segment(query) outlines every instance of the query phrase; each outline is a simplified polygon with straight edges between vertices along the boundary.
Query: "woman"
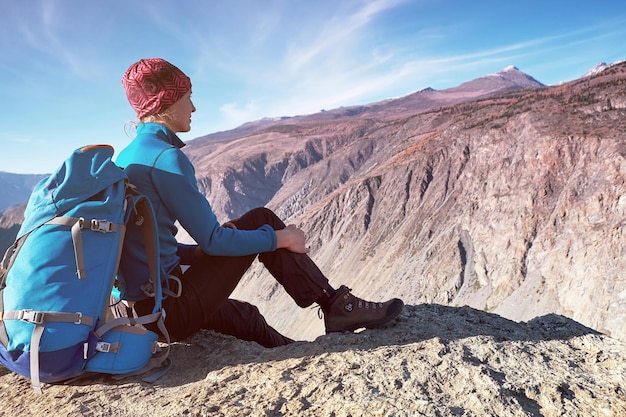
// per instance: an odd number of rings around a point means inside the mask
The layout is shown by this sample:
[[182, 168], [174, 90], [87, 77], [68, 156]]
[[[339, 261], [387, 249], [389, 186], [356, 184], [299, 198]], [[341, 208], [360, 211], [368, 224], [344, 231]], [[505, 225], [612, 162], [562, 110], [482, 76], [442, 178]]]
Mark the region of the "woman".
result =
[[[131, 182], [150, 199], [154, 206], [159, 236], [161, 266], [167, 274], [178, 276], [183, 284], [180, 297], [167, 297], [163, 304], [167, 313], [166, 325], [173, 339], [181, 340], [202, 329], [210, 329], [269, 347], [284, 345], [293, 342], [268, 325], [255, 306], [228, 298], [256, 256], [300, 307], [316, 303], [323, 309], [326, 333], [377, 327], [389, 322], [400, 314], [404, 304], [398, 298], [382, 303], [366, 302], [352, 295], [347, 287], [333, 288], [308, 255], [303, 231], [292, 225], [287, 226], [270, 210], [263, 208], [253, 210], [221, 226], [207, 200], [198, 190], [194, 168], [181, 150], [184, 144], [175, 133], [190, 131], [191, 114], [196, 110], [191, 100], [191, 81], [180, 69], [160, 58], [141, 59], [130, 66], [123, 76], [122, 82], [130, 104], [139, 118], [136, 137], [118, 156], [116, 163], [124, 168]], [[148, 270], [141, 233], [132, 223], [128, 229], [120, 266], [120, 275], [140, 277], [148, 282]], [[141, 315], [147, 313], [152, 307], [142, 292], [125, 294]], [[177, 220], [198, 245], [180, 245], [176, 240]], [[190, 265], [183, 274], [181, 265]]]

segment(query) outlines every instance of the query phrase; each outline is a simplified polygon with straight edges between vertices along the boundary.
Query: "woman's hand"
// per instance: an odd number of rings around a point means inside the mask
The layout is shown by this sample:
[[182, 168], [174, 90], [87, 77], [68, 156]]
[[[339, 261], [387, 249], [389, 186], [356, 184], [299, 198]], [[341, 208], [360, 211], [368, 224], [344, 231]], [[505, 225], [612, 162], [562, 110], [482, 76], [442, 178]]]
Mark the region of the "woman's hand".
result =
[[227, 228], [233, 229], [237, 229], [236, 225], [231, 221], [225, 222], [227, 223], [222, 224], [222, 227]]
[[277, 237], [277, 249], [282, 248], [286, 249], [292, 252], [304, 254], [308, 253], [309, 251], [305, 244], [306, 242], [305, 235], [303, 231], [294, 225], [288, 225], [287, 227], [281, 230], [278, 230], [275, 232]]

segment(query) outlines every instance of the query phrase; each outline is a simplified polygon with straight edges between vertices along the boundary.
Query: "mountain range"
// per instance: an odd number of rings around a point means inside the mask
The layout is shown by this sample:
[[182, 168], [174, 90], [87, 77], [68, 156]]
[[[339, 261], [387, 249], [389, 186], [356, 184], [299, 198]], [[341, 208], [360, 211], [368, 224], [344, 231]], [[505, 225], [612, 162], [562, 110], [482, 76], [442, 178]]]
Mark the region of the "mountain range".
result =
[[[471, 307], [520, 321], [551, 313], [561, 314], [616, 338], [626, 338], [624, 315], [626, 305], [624, 239], [626, 204], [626, 64], [619, 62], [568, 83], [548, 87], [512, 66], [446, 90], [425, 89], [399, 98], [294, 117], [264, 119], [190, 141], [184, 150], [195, 165], [198, 184], [220, 219], [233, 218], [256, 206], [267, 206], [308, 233], [311, 255], [335, 286], [346, 284], [359, 296], [370, 300], [398, 296], [410, 304], [433, 303]], [[272, 325], [294, 339], [312, 339], [324, 332], [314, 310], [298, 308], [259, 264], [246, 275], [233, 296], [256, 303]], [[181, 231], [180, 239], [189, 241]]]
[[12, 206], [22, 204], [27, 201], [34, 186], [37, 182], [45, 176], [40, 174], [17, 174], [4, 172], [0, 172], [0, 201], [0, 213]]

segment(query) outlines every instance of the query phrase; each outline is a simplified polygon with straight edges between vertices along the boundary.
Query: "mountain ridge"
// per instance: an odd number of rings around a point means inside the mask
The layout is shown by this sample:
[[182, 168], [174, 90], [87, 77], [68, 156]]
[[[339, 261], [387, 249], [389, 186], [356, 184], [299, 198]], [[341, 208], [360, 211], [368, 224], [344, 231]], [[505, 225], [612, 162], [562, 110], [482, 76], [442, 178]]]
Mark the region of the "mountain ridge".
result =
[[368, 104], [347, 106], [306, 115], [274, 117], [270, 117], [245, 123], [231, 130], [213, 133], [198, 137], [188, 142], [188, 146], [209, 140], [218, 142], [246, 136], [272, 125], [293, 123], [295, 121], [301, 121], [335, 119], [343, 117], [353, 117], [359, 115], [366, 115], [383, 107], [411, 107], [410, 111], [423, 110], [443, 105], [457, 103], [462, 101], [475, 99], [483, 96], [516, 89], [543, 87], [543, 84], [513, 66], [508, 66], [498, 72], [480, 77], [463, 83], [458, 86], [440, 90], [436, 90], [429, 87], [395, 98], [390, 98]]
[[27, 201], [34, 186], [40, 180], [46, 176], [43, 174], [17, 174], [0, 171], [0, 188], [3, 192], [0, 192], [0, 214], [9, 207], [21, 204]]
[[[288, 120], [293, 118], [306, 117], [311, 115], [298, 115], [293, 116], [265, 117], [261, 119], [250, 121], [229, 130], [211, 133], [197, 137], [189, 141], [192, 143], [198, 139], [202, 140], [208, 138], [215, 141], [229, 140], [233, 138], [242, 136], [255, 131], [262, 127], [279, 121]], [[458, 86], [449, 88], [442, 90], [436, 90], [430, 87], [423, 88], [417, 91], [408, 93], [401, 97], [389, 98], [363, 105], [359, 105], [347, 106], [357, 108], [370, 106], [380, 104], [399, 99], [416, 94], [450, 90], [453, 90], [465, 84], [491, 76], [497, 76], [502, 73], [512, 70], [518, 72], [528, 79], [533, 80], [540, 86], [545, 86], [531, 76], [521, 71], [515, 65], [510, 65], [495, 73], [485, 75], [463, 83]], [[624, 61], [617, 61], [611, 64], [601, 62], [593, 66], [591, 69], [581, 76], [581, 78], [596, 74], [605, 69], [623, 62]], [[48, 174], [19, 174], [0, 171], [0, 180], [6, 175], [19, 178], [24, 177], [35, 176], [40, 179]], [[12, 202], [8, 204], [0, 204], [0, 212], [10, 206], [19, 204], [27, 201], [20, 196], [19, 201]], [[0, 193], [0, 197], [5, 197], [4, 193]], [[319, 113], [325, 113], [328, 111], [324, 110]], [[25, 181], [20, 178], [19, 182]], [[31, 185], [28, 189], [32, 189]]]

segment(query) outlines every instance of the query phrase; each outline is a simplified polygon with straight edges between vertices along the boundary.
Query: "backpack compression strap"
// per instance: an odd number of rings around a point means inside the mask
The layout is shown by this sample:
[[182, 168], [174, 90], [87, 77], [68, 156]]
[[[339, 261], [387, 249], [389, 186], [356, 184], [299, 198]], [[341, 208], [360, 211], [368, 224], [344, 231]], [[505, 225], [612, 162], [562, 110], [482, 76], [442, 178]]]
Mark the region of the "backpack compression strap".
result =
[[100, 220], [92, 219], [88, 221], [86, 219], [66, 216], [63, 216], [54, 218], [46, 223], [47, 224], [63, 225], [71, 227], [72, 238], [75, 251], [76, 264], [77, 268], [78, 276], [81, 279], [86, 278], [86, 272], [84, 262], [84, 257], [81, 230], [86, 229], [103, 233], [116, 232], [119, 225], [106, 220]]
[[46, 322], [62, 322], [91, 326], [95, 323], [92, 317], [82, 315], [80, 312], [74, 313], [52, 312], [47, 312], [28, 310], [19, 310], [17, 311], [3, 311], [0, 317], [0, 320], [21, 320], [35, 325], [31, 338], [30, 357], [30, 371], [32, 386], [36, 393], [41, 393], [41, 386], [39, 374], [39, 347], [41, 338], [43, 334]]

